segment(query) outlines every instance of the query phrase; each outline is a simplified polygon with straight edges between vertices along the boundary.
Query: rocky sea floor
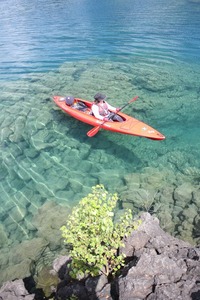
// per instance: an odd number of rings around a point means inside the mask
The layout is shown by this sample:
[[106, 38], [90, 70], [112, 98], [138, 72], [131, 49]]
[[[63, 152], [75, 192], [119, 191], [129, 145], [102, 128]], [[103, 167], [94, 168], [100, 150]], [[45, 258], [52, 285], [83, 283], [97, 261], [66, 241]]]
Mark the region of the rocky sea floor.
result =
[[[142, 210], [156, 214], [160, 220], [162, 227], [170, 233], [193, 244], [198, 244], [200, 240], [200, 160], [199, 109], [200, 91], [199, 87], [200, 69], [199, 65], [173, 64], [149, 66], [140, 61], [130, 64], [105, 61], [69, 63], [63, 65], [55, 72], [33, 75], [18, 81], [0, 83], [0, 104], [1, 108], [0, 121], [1, 140], [0, 157], [0, 193], [1, 197], [0, 218], [0, 260], [1, 282], [34, 274], [40, 279], [40, 272], [52, 262], [56, 255], [65, 253], [59, 229], [65, 222], [71, 209], [81, 198], [89, 193], [92, 186], [101, 183], [111, 192], [118, 192], [121, 208], [131, 207], [136, 214]], [[92, 138], [88, 138], [86, 134], [91, 127], [69, 117], [56, 107], [52, 100], [52, 95], [73, 95], [84, 99], [93, 100], [93, 95], [98, 91], [106, 93], [111, 104], [117, 106], [124, 104], [136, 95], [140, 98], [128, 107], [125, 112], [147, 123], [165, 135], [167, 140], [160, 142], [102, 131]]]

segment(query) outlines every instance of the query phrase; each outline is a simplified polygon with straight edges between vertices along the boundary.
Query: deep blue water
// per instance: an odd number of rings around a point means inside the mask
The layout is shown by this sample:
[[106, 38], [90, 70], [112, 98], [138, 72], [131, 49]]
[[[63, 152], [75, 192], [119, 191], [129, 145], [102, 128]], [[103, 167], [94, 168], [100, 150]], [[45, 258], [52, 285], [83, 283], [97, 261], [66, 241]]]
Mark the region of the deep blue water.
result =
[[[66, 219], [65, 210], [77, 204], [79, 200], [90, 192], [92, 186], [101, 183], [110, 191], [118, 193], [124, 207], [131, 207], [135, 213], [141, 210], [159, 207], [158, 216], [162, 224], [169, 232], [186, 240], [199, 242], [200, 195], [199, 191], [200, 169], [200, 105], [200, 1], [194, 0], [95, 0], [6, 0], [0, 0], [1, 7], [0, 30], [0, 196], [0, 256], [2, 280], [9, 279], [16, 274], [6, 270], [8, 264], [20, 264], [20, 255], [15, 263], [9, 249], [15, 249], [14, 245], [36, 237], [46, 238], [50, 252], [59, 250], [58, 242], [60, 235], [59, 228]], [[121, 106], [138, 94], [138, 100], [127, 107], [124, 112], [144, 121], [165, 135], [167, 140], [160, 142], [102, 131], [92, 138], [88, 138], [86, 134], [92, 127], [71, 118], [55, 107], [52, 99], [53, 95], [71, 95], [91, 100], [96, 92], [102, 92], [108, 94], [108, 100], [112, 105]]]
[[9, 1], [1, 1], [0, 36], [0, 79], [5, 80], [19, 77], [34, 72], [42, 72], [53, 70], [66, 61], [91, 60], [100, 58], [116, 61], [125, 61], [132, 64], [139, 57], [147, 58], [147, 63], [163, 62], [176, 63], [177, 60], [199, 63], [200, 55], [200, 1], [178, 0], [170, 0], [166, 2], [161, 0], [150, 0], [146, 1], [134, 0], [104, 0], [100, 1], [96, 0], [56, 1], [51, 0], [47, 1], [43, 0], [30, 1], [7, 0]]

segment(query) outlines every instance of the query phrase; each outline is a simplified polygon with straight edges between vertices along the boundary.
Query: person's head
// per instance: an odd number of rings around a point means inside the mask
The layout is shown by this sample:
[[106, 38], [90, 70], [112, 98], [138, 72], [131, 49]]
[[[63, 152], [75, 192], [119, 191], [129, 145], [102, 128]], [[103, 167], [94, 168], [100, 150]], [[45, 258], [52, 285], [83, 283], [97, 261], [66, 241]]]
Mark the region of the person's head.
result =
[[99, 103], [103, 100], [107, 99], [106, 98], [106, 95], [99, 93], [97, 93], [94, 97], [95, 100], [93, 101], [98, 104]]
[[74, 102], [74, 97], [72, 96], [67, 96], [65, 99], [65, 103], [69, 106], [71, 106]]

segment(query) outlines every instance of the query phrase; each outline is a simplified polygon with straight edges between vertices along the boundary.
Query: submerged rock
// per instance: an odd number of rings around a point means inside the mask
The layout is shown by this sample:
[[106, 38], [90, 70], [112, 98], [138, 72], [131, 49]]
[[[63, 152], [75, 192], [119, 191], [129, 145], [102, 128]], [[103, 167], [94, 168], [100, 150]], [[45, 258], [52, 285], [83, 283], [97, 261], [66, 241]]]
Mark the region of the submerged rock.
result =
[[39, 273], [36, 279], [36, 288], [41, 289], [42, 289], [46, 297], [50, 297], [52, 293], [56, 290], [57, 285], [59, 281], [57, 274], [52, 272], [51, 271], [50, 267], [44, 267]]
[[0, 224], [0, 248], [6, 246], [4, 245], [8, 243], [8, 238], [4, 228], [3, 225]]
[[4, 264], [2, 269], [1, 272], [0, 280], [0, 284], [7, 281], [8, 280], [13, 280], [17, 279], [24, 278], [31, 276], [31, 272], [32, 264], [34, 264], [41, 256], [47, 247], [48, 243], [47, 241], [41, 238], [35, 238], [31, 240], [26, 240], [12, 248], [8, 253], [9, 254], [4, 253], [4, 256], [7, 260], [7, 265]]

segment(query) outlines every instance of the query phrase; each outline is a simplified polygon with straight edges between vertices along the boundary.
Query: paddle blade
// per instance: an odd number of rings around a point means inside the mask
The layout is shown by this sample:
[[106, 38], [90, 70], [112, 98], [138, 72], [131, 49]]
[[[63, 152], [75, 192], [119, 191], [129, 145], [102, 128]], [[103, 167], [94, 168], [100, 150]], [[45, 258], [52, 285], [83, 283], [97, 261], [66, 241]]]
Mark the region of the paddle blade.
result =
[[97, 126], [91, 129], [91, 130], [87, 132], [87, 136], [90, 137], [92, 137], [97, 134], [100, 129], [101, 126]]
[[128, 102], [131, 103], [137, 100], [139, 96], [137, 96], [135, 97]]

